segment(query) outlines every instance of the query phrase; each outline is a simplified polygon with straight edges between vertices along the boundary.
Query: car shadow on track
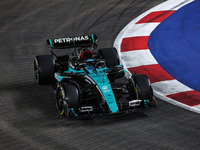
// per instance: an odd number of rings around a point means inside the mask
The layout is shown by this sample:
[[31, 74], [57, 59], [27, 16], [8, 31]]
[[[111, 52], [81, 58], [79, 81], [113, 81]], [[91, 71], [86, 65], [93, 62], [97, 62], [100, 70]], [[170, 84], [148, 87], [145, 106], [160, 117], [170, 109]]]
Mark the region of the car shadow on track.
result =
[[5, 105], [13, 111], [15, 111], [15, 113], [19, 113], [23, 112], [24, 115], [29, 114], [30, 111], [35, 112], [35, 115], [34, 113], [30, 113], [30, 117], [33, 116], [38, 115], [47, 116], [45, 117], [51, 116], [55, 113], [56, 113], [54, 93], [52, 87], [48, 85], [42, 86], [40, 86], [35, 83], [30, 81], [31, 82], [25, 83], [18, 83], [1, 86], [4, 87], [0, 89], [1, 98], [3, 99]]
[[135, 121], [142, 119], [144, 119], [148, 117], [149, 116], [145, 114], [145, 113], [141, 111], [136, 111], [138, 112], [134, 112], [126, 114], [114, 116], [104, 117], [92, 118], [80, 119], [80, 122], [81, 120], [83, 126], [102, 126], [114, 124], [130, 122]]

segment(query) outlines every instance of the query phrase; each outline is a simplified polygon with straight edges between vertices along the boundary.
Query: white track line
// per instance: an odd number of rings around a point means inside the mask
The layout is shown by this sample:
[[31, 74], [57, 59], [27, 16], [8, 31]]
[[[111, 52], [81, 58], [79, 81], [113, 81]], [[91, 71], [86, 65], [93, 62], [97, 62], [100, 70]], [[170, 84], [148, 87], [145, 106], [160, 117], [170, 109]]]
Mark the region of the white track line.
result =
[[162, 93], [164, 95], [169, 95], [178, 93], [183, 92], [190, 91], [194, 90], [190, 88], [181, 83], [176, 80], [169, 80], [165, 81], [162, 81], [154, 83], [152, 83], [152, 86], [154, 90], [160, 92], [158, 93]]
[[148, 50], [138, 50], [136, 51], [130, 51], [121, 53], [121, 59], [122, 59], [124, 63], [126, 68], [136, 67], [145, 65], [149, 65], [158, 64], [154, 57], [152, 55], [150, 51]]

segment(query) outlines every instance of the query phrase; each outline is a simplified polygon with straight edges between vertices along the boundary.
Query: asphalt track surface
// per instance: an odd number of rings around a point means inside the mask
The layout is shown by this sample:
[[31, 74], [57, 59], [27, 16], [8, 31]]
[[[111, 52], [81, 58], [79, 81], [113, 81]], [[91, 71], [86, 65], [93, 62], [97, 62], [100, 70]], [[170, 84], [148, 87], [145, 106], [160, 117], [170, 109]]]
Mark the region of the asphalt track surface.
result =
[[96, 0], [30, 0], [1, 0], [0, 7], [0, 108], [0, 150], [23, 149], [49, 149], [63, 149], [67, 150], [84, 149], [148, 149], [170, 149], [175, 150], [182, 149], [200, 149], [200, 144], [199, 140], [200, 132], [200, 123], [199, 114], [194, 113], [172, 105], [161, 100], [158, 100], [159, 104], [158, 108], [154, 109], [113, 118], [79, 119], [67, 119], [58, 115], [55, 105], [55, 100], [53, 91], [51, 86], [38, 86], [35, 82], [33, 74], [33, 58], [35, 55], [48, 53], [48, 49], [46, 45], [46, 39], [53, 37], [60, 37], [94, 33], [98, 35], [99, 39], [99, 48], [112, 46], [116, 36], [125, 25], [145, 11], [164, 1], [164, 0], [103, 0], [100, 1]]

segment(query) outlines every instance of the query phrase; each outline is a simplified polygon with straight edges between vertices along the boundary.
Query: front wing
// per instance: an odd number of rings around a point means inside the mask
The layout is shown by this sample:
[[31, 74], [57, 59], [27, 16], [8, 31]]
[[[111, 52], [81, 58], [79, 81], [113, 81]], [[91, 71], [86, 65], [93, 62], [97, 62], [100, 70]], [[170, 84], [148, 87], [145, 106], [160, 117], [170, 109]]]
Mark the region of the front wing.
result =
[[72, 115], [72, 116], [81, 118], [84, 117], [88, 117], [105, 116], [113, 116], [121, 114], [124, 114], [136, 111], [140, 111], [140, 110], [145, 108], [149, 108], [154, 105], [148, 100], [132, 100], [128, 102], [118, 102], [117, 104], [118, 108], [119, 108], [117, 112], [114, 113], [110, 111], [110, 110], [106, 103], [102, 105], [83, 105], [78, 108], [70, 108], [70, 112]]

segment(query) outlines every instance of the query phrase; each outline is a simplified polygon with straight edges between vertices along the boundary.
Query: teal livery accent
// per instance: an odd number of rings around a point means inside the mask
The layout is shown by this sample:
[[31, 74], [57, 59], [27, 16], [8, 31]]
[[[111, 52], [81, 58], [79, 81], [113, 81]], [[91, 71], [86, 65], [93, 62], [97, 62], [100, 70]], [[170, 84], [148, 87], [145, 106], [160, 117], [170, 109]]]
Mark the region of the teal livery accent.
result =
[[95, 43], [94, 36], [93, 34], [91, 35], [93, 43]]
[[106, 101], [109, 108], [112, 113], [117, 113], [118, 109], [118, 108], [114, 94], [111, 87], [109, 83], [109, 81], [105, 73], [106, 72], [100, 71], [102, 70], [97, 70], [97, 72], [95, 73], [91, 73], [87, 75], [96, 83], [104, 97], [105, 101]]
[[121, 65], [116, 65], [116, 67], [123, 67], [122, 63]]
[[60, 74], [55, 73], [54, 75], [55, 79], [59, 82], [61, 82], [63, 78], [63, 76], [58, 75]]
[[49, 38], [50, 45], [53, 49], [54, 48], [52, 42], [51, 38], [50, 40]]
[[147, 109], [148, 107], [147, 100], [144, 100], [144, 104]]
[[78, 114], [76, 114], [73, 108], [71, 108], [71, 112], [76, 116], [78, 116]]
[[64, 73], [73, 73], [86, 74], [84, 70], [81, 70], [79, 71], [72, 69], [69, 65], [68, 70], [69, 71], [64, 71]]
[[[64, 73], [73, 73], [84, 74], [82, 75], [86, 74], [84, 70], [77, 71], [72, 69], [70, 66], [68, 69], [68, 71], [64, 71]], [[55, 79], [59, 82], [61, 82], [64, 77], [60, 75], [57, 73], [54, 74]]]

